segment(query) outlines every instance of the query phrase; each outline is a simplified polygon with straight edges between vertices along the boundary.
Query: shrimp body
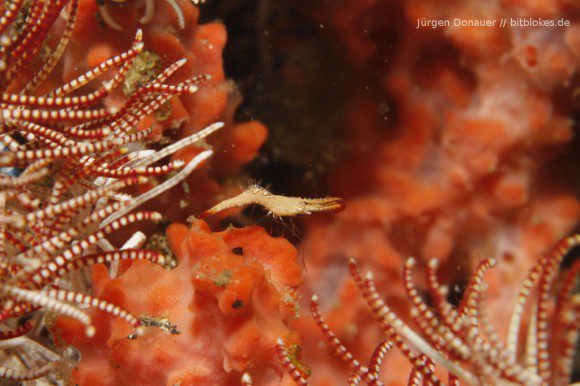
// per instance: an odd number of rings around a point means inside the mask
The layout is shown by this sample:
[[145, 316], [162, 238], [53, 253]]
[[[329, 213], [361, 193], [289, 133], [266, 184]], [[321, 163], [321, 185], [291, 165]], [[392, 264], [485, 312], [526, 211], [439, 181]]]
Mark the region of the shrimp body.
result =
[[261, 205], [272, 215], [276, 217], [293, 217], [303, 215], [310, 215], [316, 212], [336, 213], [344, 210], [345, 204], [343, 199], [334, 197], [319, 198], [315, 199], [296, 197], [291, 197], [273, 194], [264, 188], [257, 185], [252, 185], [243, 192], [237, 196], [225, 200], [205, 212], [200, 216], [205, 217], [216, 214], [224, 210], [235, 207], [244, 207], [248, 205], [255, 204]]

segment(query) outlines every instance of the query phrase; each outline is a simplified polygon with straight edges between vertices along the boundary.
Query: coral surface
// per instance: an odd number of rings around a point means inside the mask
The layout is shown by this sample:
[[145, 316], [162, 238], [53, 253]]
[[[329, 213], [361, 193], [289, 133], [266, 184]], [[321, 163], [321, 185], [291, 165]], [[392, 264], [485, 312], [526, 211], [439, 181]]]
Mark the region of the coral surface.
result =
[[111, 278], [105, 266], [95, 266], [92, 277], [95, 295], [131, 310], [148, 324], [158, 323], [169, 328], [148, 327], [144, 335], [135, 340], [127, 339], [132, 327], [125, 322], [97, 311], [92, 314], [98, 333], [92, 338], [86, 337], [80, 325], [71, 319], [60, 318], [54, 330], [56, 336], [80, 350], [82, 359], [77, 368], [72, 371], [70, 383], [82, 385], [238, 385], [243, 371], [250, 371], [258, 385], [292, 385], [290, 378], [281, 368], [275, 354], [275, 343], [279, 336], [298, 350], [300, 339], [296, 332], [287, 328], [288, 321], [298, 316], [296, 290], [302, 279], [301, 267], [297, 264], [297, 250], [283, 238], [271, 238], [261, 227], [233, 228], [213, 234], [203, 221], [195, 221], [190, 228], [179, 224], [170, 225], [167, 234], [168, 243], [178, 260], [178, 267], [168, 272], [153, 264], [136, 262], [118, 277]]

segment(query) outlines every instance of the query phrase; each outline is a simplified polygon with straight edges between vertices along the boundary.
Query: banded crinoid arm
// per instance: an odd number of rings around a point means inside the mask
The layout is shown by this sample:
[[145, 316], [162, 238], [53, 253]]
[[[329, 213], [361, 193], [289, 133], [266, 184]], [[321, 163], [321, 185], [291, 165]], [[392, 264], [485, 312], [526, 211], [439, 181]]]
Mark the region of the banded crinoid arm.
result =
[[[422, 373], [425, 379], [432, 384], [438, 385], [443, 384], [425, 362], [421, 355], [414, 351], [415, 349], [422, 353], [438, 356], [444, 360], [444, 358], [399, 318], [384, 302], [377, 293], [371, 273], [368, 273], [366, 278], [361, 277], [356, 261], [352, 258], [349, 262], [349, 268], [352, 276], [357, 286], [361, 291], [364, 299], [366, 300], [372, 311], [373, 315], [378, 322], [385, 333], [387, 338], [395, 344], [407, 358], [415, 368], [422, 369]], [[452, 363], [450, 365], [455, 371], [462, 372], [461, 368]], [[470, 377], [470, 374], [465, 374], [466, 379]]]
[[42, 84], [49, 76], [66, 50], [75, 25], [78, 14], [78, 10], [79, 0], [71, 0], [65, 28], [57, 46], [53, 51], [48, 59], [43, 66], [40, 71], [38, 71], [32, 80], [25, 86], [25, 92], [30, 93], [34, 92], [40, 84]]
[[[300, 369], [295, 362], [295, 358], [292, 358], [286, 347], [282, 338], [278, 338], [276, 342], [275, 347], [276, 354], [278, 358], [281, 363], [283, 368], [289, 375], [296, 385], [303, 386], [308, 386], [307, 375]], [[251, 375], [248, 373], [244, 373], [241, 378], [241, 384], [245, 386], [253, 386], [254, 384]]]
[[31, 331], [34, 325], [30, 321], [26, 321], [26, 322], [15, 329], [14, 330], [10, 330], [0, 331], [0, 341], [5, 340], [13, 339], [26, 334]]
[[103, 118], [94, 120], [90, 122], [76, 126], [70, 131], [77, 135], [83, 133], [90, 129], [95, 129], [104, 124], [108, 125], [113, 131], [113, 137], [126, 132], [137, 125], [142, 119], [152, 113], [174, 96], [196, 93], [197, 89], [196, 84], [211, 78], [207, 75], [196, 76], [176, 85], [169, 85], [163, 84], [171, 75], [186, 63], [185, 58], [172, 64], [166, 69], [153, 81], [137, 89], [118, 111]]
[[[88, 235], [62, 252], [58, 256], [50, 258], [50, 263], [53, 267], [64, 264], [68, 261], [85, 253], [95, 244], [104, 239], [109, 234], [119, 229], [123, 226], [139, 221], [147, 220], [154, 221], [159, 221], [162, 217], [159, 213], [153, 212], [138, 212], [131, 213], [111, 223], [99, 230]], [[38, 257], [34, 257], [32, 261], [28, 261], [22, 258], [18, 259], [13, 259], [15, 263], [22, 265], [23, 269], [11, 280], [20, 279], [26, 273], [34, 271], [37, 264], [33, 263], [39, 261]], [[130, 256], [130, 258], [142, 259], [143, 257]]]
[[[142, 119], [155, 111], [165, 103], [170, 100], [173, 95], [181, 95], [194, 93], [198, 90], [196, 86], [187, 85], [187, 81], [175, 86], [171, 86], [155, 84], [151, 84], [143, 87], [144, 92], [136, 97], [142, 99], [131, 100], [126, 103], [121, 110], [123, 114], [120, 118], [110, 124], [115, 130], [114, 134], [118, 134], [127, 131], [138, 124]], [[156, 95], [154, 99], [150, 100], [146, 97], [150, 94]], [[148, 101], [140, 105], [138, 102]], [[135, 106], [128, 106], [132, 104]]]
[[[181, 171], [151, 190], [139, 196], [127, 206], [116, 213], [108, 217], [100, 226], [106, 226], [129, 212], [140, 205], [167, 190], [170, 189], [182, 181], [214, 153], [210, 150], [206, 150], [195, 156]], [[223, 122], [217, 122], [198, 132], [158, 151], [138, 159], [134, 162], [130, 161], [127, 165], [134, 168], [146, 166], [158, 161], [180, 150], [205, 138], [224, 126]]]
[[[539, 279], [538, 288], [538, 294], [539, 300], [537, 306], [536, 327], [537, 325], [537, 358], [539, 374], [546, 380], [552, 381], [552, 368], [555, 362], [551, 358], [550, 352], [555, 348], [550, 346], [550, 341], [552, 334], [561, 334], [565, 331], [549, 331], [554, 324], [550, 310], [554, 304], [554, 300], [552, 296], [553, 287], [558, 276], [561, 264], [568, 252], [573, 248], [580, 245], [580, 235], [575, 235], [565, 239], [553, 248], [543, 261], [543, 268]], [[560, 298], [561, 303], [566, 300]]]
[[[72, 97], [32, 96], [21, 94], [2, 93], [0, 98], [4, 103], [2, 113], [3, 119], [20, 120], [28, 120], [50, 124], [59, 119], [99, 121], [110, 115], [105, 109], [87, 110], [77, 110], [80, 108], [94, 104], [109, 94], [112, 89], [120, 84], [124, 77], [124, 73], [137, 53], [141, 51], [142, 43], [138, 43], [129, 51], [109, 60], [75, 80], [62, 90], [58, 89], [53, 94], [61, 95], [85, 84], [94, 76], [101, 74], [109, 67], [118, 63], [122, 64], [121, 70], [115, 76], [111, 82], [104, 85], [94, 92], [86, 95]], [[109, 133], [111, 129], [104, 127], [98, 127], [90, 132], [76, 127], [65, 127], [61, 129], [63, 135], [69, 135], [73, 138], [101, 138]], [[69, 111], [61, 109], [65, 107], [73, 107], [78, 109]], [[140, 33], [138, 33], [135, 41], [140, 41]], [[41, 129], [49, 132], [50, 128], [42, 128]], [[14, 131], [14, 125], [8, 124]], [[60, 144], [63, 144], [61, 139]]]
[[12, 106], [4, 106], [4, 108], [0, 110], [0, 117], [5, 120], [28, 120], [36, 122], [53, 122], [57, 121], [78, 122], [101, 119], [109, 116], [109, 111], [103, 108], [90, 110], [71, 110], [67, 109], [45, 110], [21, 108]]
[[[142, 32], [138, 31], [131, 49], [106, 61], [98, 66], [54, 91], [47, 96], [34, 96], [23, 94], [2, 93], [0, 99], [3, 103], [2, 115], [4, 119], [23, 120], [53, 124], [55, 120], [87, 121], [98, 121], [110, 116], [106, 109], [83, 110], [78, 109], [97, 103], [109, 94], [111, 90], [120, 85], [134, 58], [142, 49]], [[83, 86], [96, 77], [103, 74], [115, 65], [122, 67], [115, 75], [112, 81], [105, 83], [95, 91], [86, 95], [67, 97], [63, 95]], [[81, 129], [73, 127], [65, 127], [63, 134], [80, 135], [91, 138], [90, 134]], [[95, 134], [106, 135], [111, 129], [101, 128], [95, 128]], [[75, 107], [68, 111], [63, 107]]]
[[224, 127], [224, 122], [217, 122], [212, 124], [200, 131], [178, 141], [158, 151], [141, 156], [134, 160], [132, 160], [126, 165], [133, 167], [146, 166], [156, 162], [189, 146], [198, 142]]
[[160, 215], [153, 212], [139, 212], [132, 213], [112, 223], [101, 231], [91, 234], [76, 244], [73, 245], [61, 255], [57, 256], [30, 273], [25, 280], [26, 273], [34, 269], [37, 264], [30, 263], [22, 266], [26, 269], [20, 269], [18, 265], [12, 266], [7, 266], [5, 269], [12, 274], [3, 280], [7, 284], [21, 285], [27, 287], [33, 285], [38, 288], [42, 287], [66, 275], [68, 272], [96, 264], [124, 260], [137, 260], [144, 259], [163, 266], [167, 265], [172, 266], [172, 262], [168, 263], [164, 257], [155, 251], [141, 250], [126, 250], [118, 251], [114, 250], [107, 253], [82, 256], [75, 258], [88, 250], [90, 245], [104, 239], [104, 235], [109, 233], [123, 225], [136, 221], [146, 219], [151, 219], [156, 220], [160, 219]]
[[309, 384], [304, 373], [299, 369], [291, 358], [288, 352], [282, 339], [278, 337], [276, 344], [276, 353], [284, 368], [290, 376], [298, 386], [308, 386]]
[[410, 375], [409, 376], [408, 386], [421, 386], [422, 382], [422, 378], [421, 368], [416, 366], [414, 366], [411, 371]]
[[[531, 327], [537, 328], [537, 332], [533, 335], [538, 339], [533, 343], [537, 346], [535, 352], [536, 358], [535, 362], [540, 366], [542, 377], [549, 377], [556, 385], [569, 382], [561, 378], [566, 374], [570, 374], [570, 368], [563, 369], [561, 365], [570, 359], [570, 353], [564, 354], [567, 350], [560, 352], [561, 357], [551, 358], [552, 353], [559, 353], [558, 347], [565, 347], [569, 345], [575, 346], [576, 334], [571, 333], [571, 328], [564, 330], [555, 328], [564, 327], [557, 322], [562, 316], [562, 308], [556, 310], [551, 321], [548, 307], [551, 302], [551, 290], [561, 264], [568, 252], [580, 244], [580, 235], [574, 235], [564, 239], [553, 248], [551, 252], [535, 265], [520, 288], [515, 300], [511, 315], [507, 337], [507, 348], [514, 361], [519, 350], [519, 337], [524, 321], [526, 306], [534, 291], [538, 292], [539, 300], [535, 317], [535, 321], [530, 321]], [[574, 295], [567, 291], [566, 285], [563, 285], [558, 296], [556, 304], [566, 302], [566, 298], [571, 299]], [[550, 339], [556, 339], [561, 336], [563, 340], [559, 342], [559, 346], [554, 342], [556, 346], [550, 347]], [[552, 380], [550, 367], [557, 367], [557, 373]], [[550, 333], [550, 327], [554, 328], [553, 333]], [[573, 269], [570, 274], [574, 275]]]
[[72, 227], [37, 244], [14, 256], [13, 259], [17, 261], [25, 259], [30, 259], [34, 257], [47, 258], [53, 253], [62, 249], [69, 245], [72, 240], [79, 235], [90, 225], [102, 220], [106, 217], [119, 210], [122, 206], [128, 204], [125, 202], [116, 202], [92, 213], [79, 224]]
[[33, 2], [31, 6], [30, 13], [26, 19], [24, 27], [18, 32], [15, 38], [11, 39], [11, 43], [8, 47], [8, 54], [4, 59], [7, 63], [5, 72], [2, 78], [2, 86], [7, 85], [24, 66], [28, 64], [31, 60], [39, 51], [51, 28], [63, 7], [64, 7], [69, 0], [56, 0], [48, 2]]
[[[95, 332], [84, 308], [89, 305], [121, 317], [136, 327], [139, 321], [127, 310], [85, 294], [89, 287], [82, 269], [101, 263], [112, 267], [120, 260], [146, 260], [164, 266], [173, 264], [157, 252], [140, 248], [146, 236], [139, 232], [119, 250], [111, 245], [106, 237], [127, 225], [142, 220], [158, 221], [161, 217], [158, 213], [145, 211], [131, 212], [138, 206], [182, 181], [214, 153], [210, 150], [200, 153], [186, 165], [177, 158], [163, 165], [154, 163], [218, 130], [223, 124], [215, 124], [197, 134], [157, 151], [145, 149], [152, 139], [148, 138], [153, 129], [135, 130], [141, 120], [174, 96], [196, 92], [196, 83], [206, 80], [208, 76], [199, 76], [177, 84], [165, 83], [186, 61], [182, 60], [170, 66], [152, 81], [140, 87], [129, 97], [122, 100], [120, 109], [110, 109], [107, 97], [122, 85], [134, 59], [143, 50], [142, 33], [138, 31], [131, 48], [44, 95], [32, 92], [49, 77], [66, 47], [75, 24], [78, 0], [23, 1], [14, 0], [0, 6], [0, 28], [3, 32], [0, 41], [0, 137], [4, 151], [0, 155], [0, 165], [13, 167], [0, 170], [0, 324], [0, 339], [15, 343], [27, 333], [34, 337], [42, 328], [41, 312], [48, 311], [76, 318], [86, 326], [89, 334]], [[52, 365], [42, 361], [12, 369], [0, 368], [0, 377], [22, 380], [35, 378], [54, 370]], [[34, 58], [40, 49], [50, 43], [46, 40], [56, 19], [65, 15], [67, 9], [69, 14], [60, 40], [44, 64]], [[154, 188], [134, 198], [129, 195], [130, 186], [147, 181], [144, 177], [165, 178]], [[84, 92], [81, 88], [105, 75], [111, 79]], [[27, 76], [17, 77], [25, 66], [39, 66], [26, 72], [37, 74], [27, 83]], [[30, 317], [29, 322], [17, 328], [23, 316]], [[15, 353], [26, 354], [26, 347], [22, 346]]]
[[[34, 91], [49, 78], [66, 47], [77, 18], [79, 0], [33, 1], [13, 0], [0, 5], [0, 136], [4, 151], [0, 155], [0, 165], [15, 167], [0, 170], [0, 341], [17, 342], [27, 334], [33, 339], [43, 328], [42, 313], [46, 311], [76, 318], [86, 326], [88, 335], [94, 333], [92, 322], [84, 310], [85, 306], [94, 307], [122, 318], [135, 327], [140, 323], [129, 311], [107, 302], [90, 296], [83, 269], [101, 263], [114, 268], [116, 262], [123, 260], [145, 260], [170, 268], [173, 263], [158, 253], [141, 247], [147, 236], [139, 232], [120, 249], [112, 246], [107, 237], [127, 225], [142, 220], [158, 221], [161, 217], [158, 213], [146, 211], [131, 212], [138, 206], [182, 181], [214, 153], [205, 150], [186, 165], [177, 158], [163, 165], [154, 163], [218, 130], [223, 124], [215, 124], [185, 139], [160, 150], [146, 150], [152, 128], [135, 130], [140, 121], [174, 96], [194, 93], [198, 83], [209, 78], [202, 75], [174, 85], [165, 81], [186, 62], [181, 60], [168, 67], [154, 80], [137, 88], [132, 95], [122, 100], [120, 109], [110, 109], [107, 98], [123, 84], [134, 59], [143, 49], [142, 33], [138, 30], [131, 47], [63, 85], [44, 95]], [[0, 377], [22, 380], [32, 379], [53, 371], [59, 366], [45, 361], [58, 359], [45, 356], [43, 360], [32, 363], [24, 361], [21, 367], [0, 367]], [[69, 12], [60, 40], [44, 64], [36, 59], [39, 50], [51, 44], [45, 37], [52, 36], [55, 19]], [[130, 196], [131, 186], [148, 181], [145, 177], [162, 178], [158, 185], [136, 197]], [[1, 355], [26, 354], [26, 346], [15, 346], [9, 351], [0, 351]], [[111, 79], [88, 89], [90, 81], [96, 83], [102, 76]]]
[[17, 131], [34, 135], [34, 139], [37, 139], [44, 144], [50, 146], [66, 146], [67, 144], [71, 144], [71, 140], [58, 130], [53, 129], [31, 122], [19, 121], [14, 120], [8, 121], [10, 125], [5, 125], [5, 127], [10, 129], [13, 131]]
[[163, 84], [174, 72], [185, 64], [187, 60], [183, 59], [174, 63], [165, 70], [153, 81], [137, 90], [121, 108], [118, 112], [109, 118], [110, 125], [115, 129], [115, 134], [125, 132], [139, 123], [143, 118], [156, 110], [168, 101], [174, 95], [182, 95], [186, 93], [196, 93], [198, 84], [212, 78], [208, 75], [195, 76], [174, 86], [169, 86]]
[[97, 167], [94, 174], [101, 177], [114, 178], [125, 178], [137, 176], [144, 176], [148, 177], [161, 176], [177, 170], [181, 168], [185, 165], [185, 162], [181, 160], [175, 160], [166, 165], [150, 167], [139, 167], [133, 168], [127, 167], [109, 168], [107, 164], [103, 164]]
[[377, 385], [381, 383], [377, 380], [379, 379], [379, 374], [383, 359], [393, 346], [390, 342], [385, 340], [380, 343], [375, 349], [372, 355], [368, 366], [369, 372], [373, 380]]
[[456, 327], [451, 322], [451, 327], [447, 324], [441, 323], [436, 313], [432, 311], [425, 301], [423, 300], [415, 286], [412, 275], [417, 261], [413, 258], [409, 258], [405, 263], [403, 271], [403, 279], [406, 292], [412, 303], [411, 313], [411, 317], [418, 327], [421, 333], [429, 343], [439, 350], [447, 348], [450, 354], [466, 360], [470, 354], [469, 348], [458, 338], [452, 330]]
[[46, 97], [54, 97], [66, 95], [84, 86], [94, 79], [102, 75], [115, 66], [121, 66], [120, 70], [116, 73], [112, 81], [102, 85], [96, 92], [102, 93], [112, 89], [120, 85], [124, 79], [126, 73], [130, 67], [134, 59], [142, 50], [144, 45], [142, 41], [142, 30], [137, 30], [132, 47], [128, 50], [105, 61], [81, 75], [47, 94]]
[[30, 273], [26, 282], [28, 286], [40, 288], [58, 279], [63, 277], [72, 270], [77, 270], [81, 268], [106, 263], [123, 260], [147, 260], [155, 264], [162, 266], [168, 265], [172, 266], [173, 262], [168, 262], [164, 256], [155, 251], [136, 249], [121, 250], [82, 256], [74, 259], [66, 259], [60, 256], [47, 263], [44, 264], [34, 271]]
[[458, 309], [454, 309], [447, 300], [447, 288], [439, 284], [437, 277], [438, 261], [433, 258], [429, 263], [427, 268], [427, 280], [430, 294], [434, 300], [435, 306], [443, 323], [457, 335], [469, 350], [469, 356], [463, 359], [464, 364], [472, 367], [476, 373], [481, 374], [481, 378], [488, 382], [496, 382], [501, 379], [519, 384], [540, 384], [540, 379], [533, 372], [516, 362], [510, 361], [509, 354], [499, 340], [491, 339], [497, 335], [489, 325], [480, 332], [479, 327], [484, 321], [479, 318], [479, 312], [473, 311], [462, 318], [461, 310], [470, 307], [477, 309], [482, 308], [481, 301], [483, 289], [482, 285], [483, 274], [496, 263], [491, 259], [486, 259], [480, 262], [468, 284], [465, 295]]
[[34, 161], [41, 160], [54, 160], [58, 159], [76, 157], [84, 155], [109, 151], [122, 144], [124, 140], [123, 138], [118, 138], [99, 142], [87, 142], [69, 146], [44, 148], [33, 150], [21, 150], [14, 152], [6, 152], [0, 154], [0, 166], [22, 166]]
[[[17, 350], [21, 354], [17, 357], [11, 356], [5, 354], [1, 356], [3, 363], [1, 372], [5, 378], [22, 382], [33, 380], [44, 375], [48, 375], [53, 372], [68, 371], [76, 366], [80, 360], [80, 353], [72, 346], [67, 347], [57, 353], [40, 343], [26, 336], [22, 336], [10, 341], [5, 341], [3, 347], [12, 351]], [[15, 369], [16, 364], [23, 364], [22, 369]]]
[[[49, 206], [28, 214], [10, 218], [6, 223], [20, 223], [29, 217], [42, 220], [55, 216], [68, 216], [75, 210], [91, 201], [102, 198], [116, 188], [123, 187], [126, 181], [117, 181], [100, 188], [95, 191], [89, 191], [85, 195], [71, 199], [67, 201]], [[98, 232], [88, 236], [85, 240], [73, 245], [60, 259], [69, 258], [81, 253], [88, 248], [89, 244], [96, 242], [105, 234], [116, 229], [120, 226], [142, 218], [140, 213], [130, 213], [106, 225]], [[81, 257], [76, 262], [82, 262], [81, 266], [102, 262], [119, 260], [114, 256], [126, 257], [131, 259], [144, 257], [144, 251], [138, 253], [132, 252], [124, 254], [111, 254], [112, 258], [108, 259], [102, 256], [92, 257]], [[60, 237], [51, 238], [49, 243], [42, 243], [45, 248], [39, 248], [47, 253], [47, 258], [56, 249], [64, 245], [63, 239], [69, 239], [80, 232], [79, 228], [68, 232], [61, 232]], [[115, 212], [126, 204], [130, 206], [130, 202], [111, 205], [111, 210], [106, 210], [90, 217], [91, 221], [83, 222], [83, 226], [100, 219]], [[37, 277], [45, 277], [48, 283], [56, 278], [49, 274], [57, 265], [53, 262], [49, 262]], [[185, 175], [195, 169], [199, 163], [211, 155], [211, 151], [206, 151], [192, 161], [189, 169]], [[176, 176], [176, 179], [166, 180], [169, 184], [161, 188], [166, 189], [177, 183], [182, 176]], [[220, 124], [205, 132], [207, 135], [221, 126]], [[66, 269], [57, 269], [61, 275], [66, 273]], [[151, 192], [146, 197], [152, 197], [157, 193]], [[174, 151], [182, 146], [173, 146]], [[164, 156], [171, 153], [164, 152], [160, 155]], [[59, 256], [53, 260], [59, 263]], [[28, 307], [22, 311], [31, 311]], [[75, 267], [68, 265], [68, 269]], [[136, 181], [141, 179], [132, 179]]]
[[49, 204], [57, 204], [62, 201], [65, 194], [72, 187], [77, 184], [82, 185], [84, 181], [88, 184], [83, 186], [89, 190], [94, 190], [97, 186], [91, 186], [91, 180], [97, 169], [109, 162], [123, 156], [129, 151], [126, 147], [114, 149], [102, 156], [86, 156], [81, 158], [78, 162], [65, 163], [58, 174], [55, 178], [49, 200]]
[[134, 177], [116, 181], [111, 184], [70, 199], [61, 203], [51, 205], [33, 212], [27, 214], [17, 215], [2, 219], [0, 222], [4, 223], [8, 223], [14, 227], [21, 228], [30, 223], [50, 217], [54, 217], [69, 211], [86, 206], [94, 202], [98, 199], [117, 190], [136, 184], [141, 184], [147, 181], [144, 177]]
[[[93, 336], [95, 332], [95, 327], [91, 324], [91, 319], [87, 313], [73, 306], [67, 302], [50, 297], [45, 291], [38, 291], [22, 289], [4, 284], [0, 284], [0, 295], [8, 296], [19, 301], [30, 304], [30, 305], [42, 307], [46, 309], [51, 310], [59, 314], [65, 315], [77, 320], [85, 326], [87, 336]], [[0, 314], [0, 320], [5, 319], [5, 315], [10, 314], [12, 308], [4, 308]]]
[[14, 0], [9, 3], [4, 5], [4, 12], [0, 19], [0, 36], [4, 34], [8, 28], [16, 18], [25, 1], [26, 0]]
[[[98, 5], [99, 13], [106, 25], [115, 30], [119, 31], [123, 30], [123, 26], [116, 21], [109, 12], [107, 3], [111, 0], [100, 0], [97, 1]], [[155, 14], [155, 0], [144, 0], [144, 9], [143, 14], [139, 20], [140, 24], [146, 24], [152, 21]], [[181, 29], [185, 29], [185, 19], [183, 11], [178, 0], [165, 0], [171, 7], [177, 18], [178, 27]], [[205, 3], [205, 0], [189, 0], [192, 4], [197, 5]], [[112, 0], [113, 1], [119, 3], [123, 3], [128, 0]]]
[[0, 189], [20, 188], [38, 181], [44, 178], [51, 171], [47, 168], [41, 168], [41, 169], [28, 173], [23, 173], [17, 177], [6, 175], [0, 175]]
[[371, 360], [369, 367], [363, 366], [340, 341], [328, 325], [320, 313], [318, 296], [314, 295], [311, 299], [310, 306], [311, 312], [314, 319], [320, 330], [321, 330], [336, 356], [343, 360], [350, 367], [352, 374], [349, 383], [351, 385], [358, 385], [362, 379], [368, 384], [372, 386], [378, 386], [383, 384], [378, 381], [378, 374], [380, 370], [380, 364], [384, 356], [391, 347], [390, 343], [386, 341], [381, 343], [375, 351]]
[[161, 85], [174, 73], [186, 63], [187, 59], [180, 59], [166, 68], [151, 82], [135, 91], [131, 96], [123, 105], [119, 111], [118, 111], [109, 118], [107, 122], [109, 123], [120, 120], [126, 120], [125, 115], [131, 110], [141, 110], [145, 104], [145, 102], [149, 100], [149, 95], [154, 91], [151, 87], [152, 84], [156, 84]]
[[0, 366], [0, 378], [8, 379], [9, 380], [19, 382], [29, 381], [40, 378], [44, 376], [53, 371], [55, 367], [55, 363], [49, 362], [41, 367], [28, 370], [18, 370]]
[[[502, 365], [492, 355], [498, 355], [495, 347], [488, 345], [480, 335], [466, 324], [461, 324], [456, 310], [446, 301], [444, 288], [439, 285], [436, 278], [436, 265], [432, 259], [428, 267], [428, 275], [429, 291], [439, 313], [439, 318], [451, 328], [451, 324], [459, 326], [456, 332], [465, 345], [471, 349], [469, 360], [462, 360], [449, 355], [449, 349], [445, 347], [441, 350], [434, 349], [424, 338], [416, 333], [390, 310], [380, 298], [375, 288], [371, 276], [362, 281], [355, 279], [374, 315], [384, 328], [385, 323], [393, 328], [418, 351], [427, 355], [429, 359], [445, 368], [454, 376], [468, 384], [478, 384], [478, 382], [491, 383], [501, 385], [505, 384], [540, 385], [541, 381], [537, 376], [516, 364], [507, 363]], [[519, 382], [513, 382], [516, 378]]]
[[112, 215], [103, 222], [105, 226], [111, 223], [137, 207], [162, 193], [172, 188], [184, 180], [206, 160], [213, 155], [213, 150], [205, 150], [194, 157], [181, 171], [159, 185], [145, 193], [135, 198], [129, 205], [118, 212]]
[[[370, 274], [363, 278], [354, 259], [349, 262], [352, 277], [389, 340], [382, 343], [375, 352], [367, 371], [374, 376], [365, 378], [364, 368], [348, 351], [336, 337], [318, 311], [318, 299], [314, 297], [311, 304], [314, 319], [326, 337], [337, 356], [341, 357], [354, 370], [349, 381], [350, 385], [377, 382], [380, 362], [391, 344], [400, 348], [413, 365], [408, 385], [433, 384], [442, 384], [434, 375], [436, 364], [449, 372], [449, 385], [469, 384], [522, 385], [567, 385], [570, 381], [573, 358], [578, 336], [578, 295], [574, 293], [580, 270], [580, 263], [576, 261], [567, 269], [555, 297], [552, 288], [557, 281], [560, 266], [566, 255], [580, 243], [580, 236], [574, 235], [563, 240], [532, 269], [516, 298], [508, 340], [513, 339], [509, 345], [504, 345], [490, 325], [482, 301], [484, 297], [484, 274], [497, 263], [492, 259], [485, 259], [480, 262], [468, 283], [464, 297], [456, 309], [446, 299], [446, 288], [437, 282], [437, 260], [429, 261], [427, 275], [428, 289], [433, 305], [429, 306], [420, 298], [419, 293], [412, 282], [412, 269], [416, 263], [412, 258], [406, 262], [403, 276], [406, 290], [413, 304], [412, 317], [420, 328], [418, 334], [390, 309], [380, 297]], [[516, 352], [512, 334], [520, 331], [523, 320], [525, 305], [534, 289], [539, 293], [528, 323], [527, 337], [524, 349]], [[541, 334], [538, 324], [546, 322], [548, 344], [546, 357], [541, 357], [538, 351]], [[301, 373], [292, 367], [288, 356], [285, 366], [297, 383], [305, 382]], [[542, 359], [548, 363], [551, 373], [542, 375], [540, 365]], [[548, 305], [545, 317], [540, 314], [540, 304], [544, 300]], [[520, 359], [515, 356], [520, 351], [524, 353]]]
[[[88, 314], [81, 310], [75, 306], [85, 306], [92, 307], [123, 319], [133, 326], [136, 330], [134, 334], [138, 337], [142, 332], [141, 323], [138, 318], [127, 311], [113, 304], [101, 299], [88, 295], [68, 290], [55, 289], [39, 290], [26, 290], [5, 285], [0, 285], [0, 293], [8, 294], [22, 300], [27, 303], [44, 307], [58, 313], [72, 318], [77, 320], [86, 326], [85, 334], [90, 337], [94, 335], [96, 331]], [[11, 310], [3, 310], [4, 313]]]

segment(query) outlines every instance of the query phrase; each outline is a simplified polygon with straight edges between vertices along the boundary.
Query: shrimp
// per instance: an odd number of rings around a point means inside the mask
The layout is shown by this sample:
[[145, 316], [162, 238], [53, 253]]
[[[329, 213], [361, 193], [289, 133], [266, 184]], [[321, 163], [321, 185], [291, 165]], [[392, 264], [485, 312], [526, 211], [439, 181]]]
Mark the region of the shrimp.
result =
[[267, 189], [254, 184], [249, 187], [239, 195], [225, 200], [203, 213], [200, 217], [204, 218], [230, 208], [237, 207], [241, 208], [253, 204], [258, 204], [265, 208], [269, 213], [275, 217], [292, 217], [304, 215], [310, 215], [317, 212], [332, 213], [336, 213], [345, 209], [345, 203], [343, 199], [334, 197], [316, 198], [315, 199], [296, 197], [290, 197], [272, 194]]

